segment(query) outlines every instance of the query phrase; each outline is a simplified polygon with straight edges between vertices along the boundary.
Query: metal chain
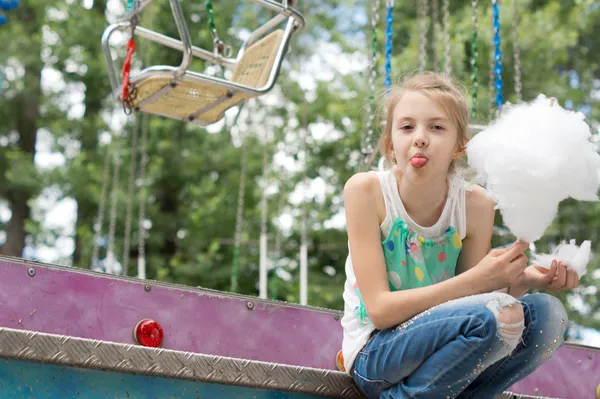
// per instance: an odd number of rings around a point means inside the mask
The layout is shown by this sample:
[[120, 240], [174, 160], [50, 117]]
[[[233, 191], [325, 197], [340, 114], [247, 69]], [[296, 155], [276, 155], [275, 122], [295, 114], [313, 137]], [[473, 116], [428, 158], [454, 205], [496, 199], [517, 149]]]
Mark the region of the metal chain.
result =
[[420, 48], [419, 52], [420, 62], [420, 70], [422, 71], [426, 69], [427, 63], [427, 33], [428, 29], [427, 24], [428, 4], [428, 0], [419, 0], [419, 5], [420, 39]]
[[142, 122], [141, 154], [140, 165], [140, 171], [139, 176], [141, 184], [139, 192], [140, 193], [138, 219], [138, 278], [142, 279], [146, 279], [145, 266], [145, 238], [146, 231], [144, 225], [147, 188], [145, 180], [146, 170], [148, 162], [147, 150], [148, 122], [148, 115], [144, 114]]
[[378, 51], [377, 28], [379, 21], [380, 0], [372, 0], [371, 29], [371, 56], [369, 64], [369, 87], [370, 91], [369, 102], [369, 112], [366, 129], [366, 134], [362, 149], [362, 161], [363, 165], [367, 165], [369, 162], [374, 151], [373, 139], [375, 126], [374, 127], [375, 111], [376, 107], [375, 98], [377, 71], [377, 55]]
[[[246, 135], [243, 136], [241, 145], [242, 147], [241, 161], [240, 178], [236, 215], [234, 239], [233, 260], [232, 264], [231, 289], [232, 292], [237, 292], [238, 286], [238, 276], [241, 240], [243, 221], [243, 213], [245, 197], [245, 190], [247, 170], [247, 147], [245, 144]], [[247, 108], [246, 126], [250, 126], [251, 116], [251, 107]], [[241, 106], [234, 121], [234, 125], [242, 110]]]
[[522, 87], [521, 70], [520, 51], [519, 46], [518, 21], [519, 21], [517, 0], [513, 0], [513, 59], [514, 63], [515, 85], [515, 90], [517, 102], [522, 102]]
[[112, 183], [111, 204], [109, 228], [105, 272], [109, 274], [113, 274], [113, 264], [115, 259], [114, 254], [114, 249], [118, 201], [119, 178], [120, 164], [120, 158], [118, 149], [114, 151], [113, 158], [113, 176]]
[[440, 66], [439, 61], [438, 52], [439, 30], [439, 7], [438, 0], [432, 0], [432, 39], [433, 61], [433, 70], [438, 71]]
[[443, 14], [444, 36], [444, 57], [445, 63], [444, 70], [447, 75], [450, 75], [452, 72], [451, 55], [450, 38], [449, 28], [450, 24], [449, 17], [449, 0], [443, 0]]
[[130, 241], [132, 218], [132, 214], [134, 198], [134, 188], [137, 158], [138, 148], [139, 124], [139, 118], [135, 116], [134, 127], [132, 133], [132, 141], [131, 145], [128, 188], [125, 229], [124, 236], [123, 261], [123, 266], [122, 275], [128, 275], [128, 270], [130, 250]]
[[99, 254], [99, 241], [104, 221], [106, 199], [107, 195], [111, 155], [110, 146], [107, 146], [106, 151], [103, 170], [103, 180], [100, 198], [99, 201], [99, 206], [97, 218], [94, 224], [94, 234], [93, 245], [90, 269], [92, 269], [97, 266]]
[[500, 26], [499, 9], [498, 0], [492, 0], [493, 10], [494, 39], [494, 53], [495, 67], [494, 65], [495, 80], [494, 84], [496, 92], [496, 107], [498, 111], [504, 102], [503, 93], [503, 87], [502, 72], [503, 74], [502, 60], [501, 43]]
[[393, 18], [394, 0], [386, 0], [387, 13], [386, 20], [386, 36], [385, 59], [385, 80], [384, 82], [386, 90], [388, 94], [392, 84], [391, 71], [391, 67], [393, 47], [393, 30], [392, 32], [394, 19]]
[[472, 82], [471, 93], [472, 103], [471, 114], [471, 118], [474, 119], [477, 111], [478, 95], [478, 28], [479, 30], [478, 21], [478, 0], [471, 0], [472, 14], [472, 22], [473, 30], [471, 44], [471, 58], [470, 62], [471, 66], [471, 78]]

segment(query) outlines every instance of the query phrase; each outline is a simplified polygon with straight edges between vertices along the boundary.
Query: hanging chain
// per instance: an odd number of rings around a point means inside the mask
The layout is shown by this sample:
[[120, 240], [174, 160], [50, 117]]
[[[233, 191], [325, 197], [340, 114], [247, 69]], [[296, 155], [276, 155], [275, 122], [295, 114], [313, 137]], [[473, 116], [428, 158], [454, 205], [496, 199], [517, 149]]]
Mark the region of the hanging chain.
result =
[[213, 52], [215, 57], [222, 56], [231, 57], [232, 53], [232, 47], [225, 44], [220, 38], [217, 31], [214, 19], [214, 15], [213, 6], [212, 0], [206, 0], [205, 4], [205, 8], [208, 16], [208, 27], [212, 37], [213, 43]]
[[94, 237], [90, 270], [97, 266], [99, 255], [99, 241], [104, 221], [106, 200], [108, 187], [110, 164], [111, 157], [110, 156], [110, 145], [106, 147], [103, 174], [103, 180], [100, 198], [97, 218], [94, 224]]
[[146, 279], [145, 266], [145, 239], [146, 231], [144, 225], [147, 188], [146, 189], [145, 175], [148, 162], [147, 149], [148, 114], [144, 114], [142, 121], [141, 155], [140, 164], [140, 171], [139, 175], [141, 186], [139, 191], [140, 195], [138, 218], [138, 278], [142, 279]]
[[432, 0], [432, 39], [433, 61], [433, 70], [438, 71], [440, 67], [439, 64], [438, 50], [439, 32], [439, 7], [438, 0]]
[[122, 274], [127, 276], [130, 257], [130, 236], [131, 232], [132, 216], [134, 197], [134, 191], [136, 167], [138, 150], [139, 122], [139, 118], [135, 117], [134, 120], [134, 127], [132, 133], [132, 138], [130, 156], [128, 191], [126, 215], [124, 238], [123, 259], [123, 267]]
[[114, 252], [114, 248], [116, 227], [116, 223], [118, 203], [119, 174], [120, 166], [120, 156], [119, 156], [118, 147], [113, 154], [113, 175], [112, 184], [111, 203], [109, 227], [105, 272], [109, 274], [113, 274]]
[[517, 102], [522, 102], [522, 87], [521, 70], [520, 51], [519, 46], [518, 21], [519, 21], [517, 0], [513, 0], [513, 53], [514, 63], [515, 85], [515, 90]]
[[420, 39], [420, 48], [419, 52], [420, 62], [420, 70], [422, 71], [426, 69], [427, 63], [427, 35], [428, 29], [427, 24], [428, 4], [428, 0], [419, 0], [419, 5]]
[[[241, 239], [243, 223], [243, 213], [245, 197], [245, 190], [247, 170], [247, 157], [246, 134], [242, 139], [242, 149], [241, 160], [240, 177], [236, 215], [234, 239], [234, 243], [232, 267], [232, 274], [230, 283], [232, 292], [237, 292], [238, 286], [238, 277], [240, 254]], [[246, 126], [249, 127], [251, 120], [251, 107], [248, 107], [246, 117]], [[241, 106], [234, 121], [234, 125], [242, 110]]]
[[384, 83], [385, 85], [386, 93], [389, 93], [390, 88], [392, 83], [391, 72], [391, 67], [393, 47], [393, 35], [393, 18], [394, 0], [386, 0], [387, 13], [386, 20], [386, 36], [385, 59], [385, 79]]
[[503, 71], [502, 62], [501, 41], [500, 28], [499, 9], [498, 0], [492, 0], [493, 8], [494, 41], [494, 53], [495, 67], [494, 65], [495, 80], [494, 84], [496, 92], [496, 109], [499, 110], [504, 102], [503, 93], [503, 84], [502, 75]]
[[471, 78], [472, 82], [471, 93], [472, 101], [471, 118], [474, 119], [477, 111], [478, 95], [478, 22], [478, 0], [471, 0], [472, 12], [472, 22], [473, 30], [471, 44], [471, 58], [470, 62], [471, 66]]
[[366, 134], [362, 149], [362, 164], [367, 166], [374, 151], [373, 139], [375, 126], [374, 127], [375, 111], [376, 107], [375, 102], [375, 98], [377, 71], [377, 53], [378, 47], [377, 32], [377, 28], [379, 21], [380, 0], [372, 0], [371, 27], [371, 56], [369, 66], [369, 88], [370, 92], [369, 101], [369, 112], [366, 129]]
[[445, 63], [444, 70], [447, 75], [450, 75], [452, 72], [451, 55], [450, 38], [449, 28], [450, 24], [449, 17], [449, 0], [443, 0], [443, 14], [444, 36], [444, 59]]

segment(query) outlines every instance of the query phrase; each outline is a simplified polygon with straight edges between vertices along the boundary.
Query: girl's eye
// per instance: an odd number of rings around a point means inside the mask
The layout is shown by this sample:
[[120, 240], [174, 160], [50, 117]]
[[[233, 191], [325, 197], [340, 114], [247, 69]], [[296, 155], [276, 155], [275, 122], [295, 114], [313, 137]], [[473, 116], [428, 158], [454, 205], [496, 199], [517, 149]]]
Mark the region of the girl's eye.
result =
[[435, 130], [444, 130], [444, 127], [439, 125], [434, 125], [432, 128]]
[[410, 125], [404, 125], [400, 127], [400, 130], [408, 130], [412, 129], [412, 126]]

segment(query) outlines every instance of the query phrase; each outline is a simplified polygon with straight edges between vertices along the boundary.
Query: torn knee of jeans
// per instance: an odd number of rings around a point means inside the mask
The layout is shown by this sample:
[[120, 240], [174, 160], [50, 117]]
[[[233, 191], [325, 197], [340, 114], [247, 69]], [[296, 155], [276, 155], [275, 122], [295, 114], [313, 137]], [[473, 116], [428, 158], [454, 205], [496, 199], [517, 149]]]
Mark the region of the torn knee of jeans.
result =
[[507, 294], [501, 294], [487, 303], [486, 307], [492, 311], [497, 321], [497, 335], [511, 350], [517, 347], [521, 339], [524, 328], [524, 313], [519, 301]]

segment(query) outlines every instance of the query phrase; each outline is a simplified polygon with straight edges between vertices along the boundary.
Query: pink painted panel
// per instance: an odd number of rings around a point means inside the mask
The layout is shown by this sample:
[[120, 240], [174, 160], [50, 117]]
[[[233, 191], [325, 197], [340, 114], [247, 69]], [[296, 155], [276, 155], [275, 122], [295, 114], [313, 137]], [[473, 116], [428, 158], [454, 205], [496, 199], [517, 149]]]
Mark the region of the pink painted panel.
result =
[[[133, 330], [139, 319], [152, 318], [161, 324], [165, 333], [164, 348], [208, 354], [335, 370], [335, 356], [341, 345], [341, 329], [338, 312], [303, 307], [272, 301], [262, 301], [255, 298], [206, 290], [94, 273], [73, 268], [63, 268], [26, 262], [14, 259], [0, 258], [0, 326], [124, 343], [134, 343]], [[30, 268], [36, 271], [33, 277], [27, 274]]]
[[[325, 369], [335, 369], [335, 355], [341, 346], [340, 312], [300, 306], [214, 291], [94, 273], [78, 269], [44, 265], [0, 257], [0, 326], [133, 344], [133, 328], [140, 319], [151, 318], [161, 323], [165, 332], [164, 348]], [[510, 391], [523, 394], [561, 398], [594, 399], [596, 386], [600, 383], [600, 349], [567, 344], [530, 376], [511, 387]], [[33, 277], [27, 273], [31, 267], [36, 272]]]

